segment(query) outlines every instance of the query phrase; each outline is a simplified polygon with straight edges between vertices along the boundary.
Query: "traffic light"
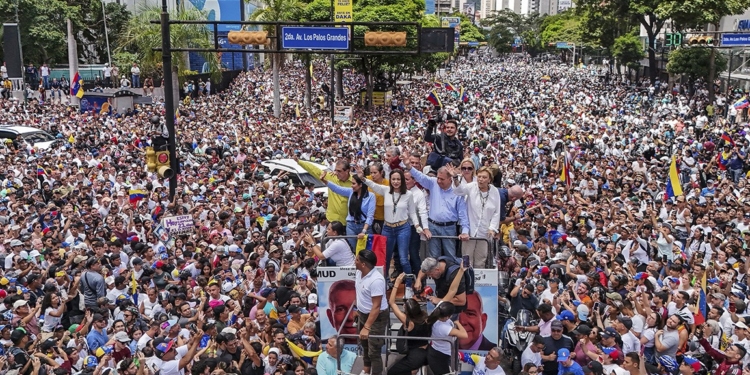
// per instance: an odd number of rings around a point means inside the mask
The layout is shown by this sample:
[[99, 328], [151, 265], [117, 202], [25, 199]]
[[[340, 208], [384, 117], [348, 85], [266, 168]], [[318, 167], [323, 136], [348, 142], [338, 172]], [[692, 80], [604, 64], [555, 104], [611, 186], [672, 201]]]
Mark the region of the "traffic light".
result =
[[156, 170], [156, 156], [153, 147], [146, 147], [146, 161], [147, 171], [151, 172], [155, 172]]
[[364, 37], [366, 46], [383, 47], [402, 47], [406, 46], [406, 32], [382, 32], [378, 31], [376, 32], [366, 32]]
[[267, 31], [230, 31], [228, 34], [228, 41], [233, 44], [245, 46], [246, 45], [262, 45], [266, 44], [268, 40], [267, 35], [268, 35]]
[[160, 177], [165, 178], [170, 178], [175, 174], [171, 167], [169, 151], [155, 151], [156, 170]]
[[688, 44], [692, 46], [704, 46], [713, 45], [714, 39], [713, 41], [713, 37], [709, 36], [696, 36], [689, 38]]

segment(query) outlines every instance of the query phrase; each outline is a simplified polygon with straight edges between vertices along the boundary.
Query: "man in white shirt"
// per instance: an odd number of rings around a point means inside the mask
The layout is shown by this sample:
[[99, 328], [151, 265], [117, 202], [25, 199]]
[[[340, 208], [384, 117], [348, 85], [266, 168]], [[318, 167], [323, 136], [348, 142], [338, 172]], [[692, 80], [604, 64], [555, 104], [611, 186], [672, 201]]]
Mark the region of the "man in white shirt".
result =
[[501, 351], [497, 346], [488, 351], [486, 356], [483, 357], [475, 354], [470, 355], [461, 353], [461, 360], [474, 366], [473, 375], [505, 375], [504, 371], [500, 365]]
[[104, 65], [103, 71], [105, 87], [111, 87], [112, 83], [111, 77], [112, 75], [112, 70], [108, 63]]
[[43, 82], [43, 86], [46, 90], [50, 88], [49, 80], [50, 70], [46, 63], [42, 65], [40, 69]]
[[521, 367], [524, 367], [526, 364], [531, 363], [538, 367], [541, 366], [542, 361], [541, 354], [545, 347], [544, 339], [541, 335], [536, 335], [533, 339], [531, 344], [524, 350], [521, 356]]
[[133, 63], [131, 68], [132, 88], [136, 88], [140, 87], [140, 73], [141, 73], [140, 69], [136, 63]]
[[[417, 185], [410, 172], [404, 172], [404, 177], [407, 189], [411, 192], [417, 216], [419, 220], [419, 226], [424, 229], [428, 222], [428, 215], [426, 195]], [[411, 229], [411, 234], [409, 248], [409, 259], [412, 270], [418, 270], [421, 265], [420, 260], [426, 256], [426, 239], [422, 234], [417, 232], [416, 227], [409, 218], [409, 225]]]
[[375, 267], [378, 257], [370, 250], [361, 250], [355, 259], [356, 275], [356, 297], [358, 312], [358, 328], [363, 351], [363, 374], [382, 375], [383, 371], [383, 364], [381, 355], [384, 339], [370, 339], [369, 335], [384, 335], [386, 327], [389, 321], [388, 306], [385, 298], [386, 284], [383, 275]]
[[624, 354], [627, 354], [631, 352], [640, 353], [640, 341], [630, 330], [632, 329], [633, 323], [630, 317], [624, 316], [619, 316], [615, 322], [613, 322], [613, 326], [617, 331], [620, 335], [623, 343], [622, 349]]
[[163, 342], [157, 345], [155, 349], [156, 357], [162, 360], [161, 375], [184, 375], [184, 368], [192, 361], [197, 349], [203, 335], [203, 331], [199, 329], [191, 339], [189, 349], [186, 344], [178, 348], [174, 348], [175, 344], [177, 340], [171, 340]]

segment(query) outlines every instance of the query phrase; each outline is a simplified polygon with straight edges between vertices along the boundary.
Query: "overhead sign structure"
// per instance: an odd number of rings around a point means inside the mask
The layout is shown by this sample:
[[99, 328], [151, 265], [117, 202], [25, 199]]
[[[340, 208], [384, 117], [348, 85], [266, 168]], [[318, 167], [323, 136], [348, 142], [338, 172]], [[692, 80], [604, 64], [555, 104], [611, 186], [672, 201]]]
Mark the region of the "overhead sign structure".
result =
[[181, 234], [187, 234], [192, 232], [195, 226], [193, 219], [191, 215], [181, 215], [179, 216], [174, 216], [166, 217], [162, 219], [162, 226], [168, 231], [170, 236]]
[[570, 48], [570, 47], [567, 42], [557, 42], [556, 44], [556, 48], [561, 49]]
[[721, 46], [750, 46], [750, 33], [745, 33], [741, 34], [721, 34]]
[[308, 49], [331, 50], [345, 50], [349, 48], [348, 28], [330, 27], [282, 27], [282, 49]]

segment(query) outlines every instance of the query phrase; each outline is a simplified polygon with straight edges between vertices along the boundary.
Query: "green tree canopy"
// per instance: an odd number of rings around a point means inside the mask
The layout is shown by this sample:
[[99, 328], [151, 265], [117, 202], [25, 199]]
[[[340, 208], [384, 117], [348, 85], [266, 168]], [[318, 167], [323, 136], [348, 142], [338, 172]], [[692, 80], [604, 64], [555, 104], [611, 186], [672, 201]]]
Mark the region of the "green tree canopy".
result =
[[[669, 55], [669, 59], [667, 65], [667, 71], [672, 74], [685, 74], [690, 80], [702, 79], [706, 80], [709, 76], [709, 61], [711, 57], [711, 49], [699, 47], [691, 47], [689, 48], [679, 48], [673, 51]], [[716, 54], [715, 60], [715, 64], [717, 72], [724, 72], [727, 68], [728, 60], [721, 54]]]
[[616, 38], [612, 50], [612, 55], [621, 63], [632, 68], [636, 68], [638, 66], [638, 62], [645, 57], [645, 53], [643, 52], [642, 43], [636, 32], [637, 31]]

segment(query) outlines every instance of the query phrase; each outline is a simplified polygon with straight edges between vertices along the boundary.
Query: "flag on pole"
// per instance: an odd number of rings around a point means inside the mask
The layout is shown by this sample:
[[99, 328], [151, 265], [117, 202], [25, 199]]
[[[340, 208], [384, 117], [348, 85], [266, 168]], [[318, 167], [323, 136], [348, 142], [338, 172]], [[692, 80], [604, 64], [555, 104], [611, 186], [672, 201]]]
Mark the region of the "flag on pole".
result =
[[434, 87], [437, 88], [441, 88], [443, 85], [443, 83], [439, 81], [435, 81], [434, 83]]
[[670, 198], [683, 195], [683, 193], [680, 182], [678, 169], [677, 168], [676, 159], [673, 155], [671, 162], [668, 174], [668, 179], [666, 183], [665, 199], [670, 199]]
[[702, 278], [699, 293], [699, 297], [697, 305], [698, 308], [695, 315], [695, 326], [702, 324], [706, 321], [708, 308], [707, 303], [706, 291], [707, 285], [707, 277], [705, 271]]
[[175, 110], [175, 115], [174, 120], [175, 118], [175, 124], [179, 123], [181, 117], [180, 114], [179, 109]]
[[461, 101], [465, 103], [468, 102], [469, 98], [468, 92], [466, 91], [465, 91], [464, 87], [461, 87], [461, 89], [459, 97]]
[[732, 147], [735, 147], [735, 143], [730, 135], [725, 131], [722, 134], [721, 138], [726, 142], [732, 145]]
[[311, 63], [310, 61], [309, 68], [310, 76], [312, 81], [315, 82], [316, 80], [313, 73], [314, 72], [313, 67], [312, 61]]
[[46, 171], [44, 169], [41, 165], [37, 165], [37, 174], [38, 176], [42, 176], [46, 175]]
[[138, 189], [131, 189], [129, 192], [129, 200], [131, 204], [135, 206], [138, 202], [146, 197], [146, 192], [142, 190]]
[[76, 72], [71, 83], [70, 91], [70, 95], [75, 96], [79, 98], [82, 98], [84, 94], [83, 85], [83, 81], [78, 72]]
[[567, 151], [564, 155], [563, 167], [560, 179], [566, 184], [566, 186], [570, 187], [572, 183], [570, 175], [570, 164], [568, 156], [568, 155]]
[[295, 110], [296, 117], [299, 118], [301, 117], [299, 105], [299, 103], [297, 103]]
[[130, 283], [131, 295], [134, 303], [137, 308], [138, 306], [138, 291], [137, 293], [138, 284], [135, 276], [135, 272], [131, 271], [131, 279]]
[[442, 104], [437, 94], [436, 94], [434, 90], [427, 95], [427, 100], [437, 107], [442, 107]]
[[453, 85], [449, 82], [445, 82], [444, 85], [445, 89], [449, 91], [457, 91]]
[[742, 96], [738, 101], [733, 104], [734, 108], [739, 109], [743, 109], [749, 106], [750, 106], [750, 100], [749, 102], [747, 96]]

